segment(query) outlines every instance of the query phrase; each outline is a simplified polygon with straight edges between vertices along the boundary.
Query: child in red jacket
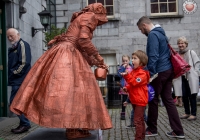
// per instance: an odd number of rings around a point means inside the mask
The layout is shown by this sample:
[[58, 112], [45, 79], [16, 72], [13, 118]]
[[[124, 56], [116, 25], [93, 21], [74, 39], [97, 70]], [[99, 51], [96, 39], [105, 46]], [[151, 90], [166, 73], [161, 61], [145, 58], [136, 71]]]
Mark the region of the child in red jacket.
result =
[[145, 139], [145, 127], [144, 118], [143, 116], [145, 108], [148, 103], [148, 91], [147, 84], [149, 83], [150, 75], [148, 71], [144, 70], [144, 65], [145, 67], [148, 61], [148, 58], [145, 52], [138, 50], [132, 54], [132, 62], [134, 66], [134, 69], [129, 73], [127, 72], [121, 73], [126, 81], [128, 85], [126, 85], [123, 89], [127, 91], [129, 94], [129, 98], [133, 107], [134, 111], [134, 124], [136, 128], [135, 140], [141, 140]]

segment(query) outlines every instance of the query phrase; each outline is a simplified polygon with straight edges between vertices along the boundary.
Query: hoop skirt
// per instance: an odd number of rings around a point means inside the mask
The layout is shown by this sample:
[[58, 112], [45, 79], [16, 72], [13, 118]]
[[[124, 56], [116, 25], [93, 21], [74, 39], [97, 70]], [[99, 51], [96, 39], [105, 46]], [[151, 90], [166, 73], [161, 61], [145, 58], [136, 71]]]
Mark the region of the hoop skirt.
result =
[[112, 123], [103, 99], [98, 85], [94, 75], [89, 65], [81, 53], [73, 42], [66, 41], [62, 41], [44, 53], [35, 63], [27, 75], [13, 101], [10, 107], [11, 111], [17, 114], [24, 114], [27, 118], [33, 122], [42, 126], [54, 128], [76, 128], [99, 129], [107, 129], [112, 128]]

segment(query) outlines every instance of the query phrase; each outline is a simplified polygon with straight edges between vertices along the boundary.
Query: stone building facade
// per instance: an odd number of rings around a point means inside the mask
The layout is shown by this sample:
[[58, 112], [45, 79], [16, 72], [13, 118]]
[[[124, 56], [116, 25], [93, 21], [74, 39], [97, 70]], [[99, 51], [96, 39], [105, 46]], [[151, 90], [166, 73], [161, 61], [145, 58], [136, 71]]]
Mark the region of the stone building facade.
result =
[[[57, 23], [57, 27], [61, 28], [69, 26], [71, 17], [74, 12], [79, 11], [86, 6], [91, 2], [104, 2], [104, 5], [108, 3], [113, 2], [113, 14], [108, 16], [109, 22], [101, 26], [97, 27], [94, 33], [93, 42], [98, 49], [100, 53], [104, 58], [105, 63], [110, 66], [109, 69], [109, 75], [111, 82], [115, 83], [116, 66], [121, 64], [121, 59], [122, 55], [126, 54], [130, 56], [135, 51], [139, 49], [145, 51], [146, 49], [147, 37], [141, 33], [137, 26], [137, 22], [139, 18], [143, 16], [147, 16], [151, 19], [154, 24], [160, 24], [164, 29], [168, 38], [170, 43], [174, 49], [178, 50], [177, 43], [177, 39], [182, 36], [184, 36], [188, 39], [189, 43], [189, 48], [193, 50], [200, 56], [200, 15], [200, 9], [198, 9], [198, 5], [200, 7], [200, 0], [161, 0], [164, 3], [159, 3], [160, 0], [63, 0], [56, 0]], [[113, 104], [120, 105], [121, 99], [118, 93], [118, 89], [114, 87], [109, 87], [109, 81], [107, 76], [107, 81], [99, 82], [99, 86], [101, 90], [103, 97], [105, 97], [107, 104], [109, 103]], [[193, 11], [185, 12], [187, 3], [190, 9], [193, 6]], [[156, 5], [160, 5], [157, 8]], [[110, 10], [108, 7], [108, 13]], [[169, 12], [171, 13], [164, 13]]]
[[[156, 5], [158, 0], [52, 0], [56, 5], [56, 14], [53, 15], [55, 19], [54, 23], [58, 28], [67, 27], [69, 26], [71, 17], [74, 12], [79, 11], [93, 1], [112, 3], [108, 10], [110, 15], [108, 16], [109, 22], [95, 29], [93, 42], [108, 65], [113, 66], [121, 64], [121, 58], [123, 54], [131, 55], [134, 51], [140, 49], [145, 51], [147, 38], [139, 30], [136, 24], [139, 18], [143, 16], [149, 16], [154, 24], [160, 24], [164, 29], [171, 45], [177, 50], [176, 40], [181, 36], [185, 36], [189, 42], [189, 48], [195, 51], [200, 56], [200, 16], [200, 0], [169, 0], [161, 0], [165, 3], [160, 3], [161, 8], [167, 4], [172, 6], [172, 10], [176, 9], [176, 14], [157, 14], [151, 12], [156, 12]], [[6, 29], [13, 27], [19, 30], [22, 38], [30, 44], [32, 53], [32, 64], [44, 53], [44, 35], [40, 30], [33, 38], [31, 34], [31, 27], [42, 28], [38, 14], [47, 7], [47, 0], [2, 0], [0, 3], [0, 44], [0, 80], [2, 81], [0, 84], [0, 100], [1, 104], [0, 112], [0, 116], [5, 116], [8, 109], [7, 105], [10, 94], [10, 88], [7, 88], [6, 71], [7, 60], [6, 56], [7, 52], [5, 48], [9, 47], [10, 45], [6, 38], [5, 33]], [[196, 8], [194, 12], [185, 12], [185, 8], [188, 3], [192, 3]], [[116, 73], [115, 69], [111, 69], [110, 73]], [[5, 68], [1, 71], [1, 64]], [[8, 93], [6, 96], [2, 93]], [[173, 7], [174, 2], [177, 4]], [[20, 7], [22, 7], [22, 11], [20, 11]]]
[[[153, 1], [147, 0], [113, 0], [114, 14], [110, 19], [109, 17], [109, 22], [97, 28], [94, 33], [93, 43], [95, 44], [99, 51], [103, 55], [110, 65], [121, 63], [121, 55], [126, 54], [131, 55], [133, 51], [140, 49], [145, 51], [147, 39], [145, 35], [141, 34], [136, 24], [139, 18], [143, 16], [149, 16], [154, 24], [160, 24], [164, 29], [171, 45], [177, 50], [177, 40], [180, 36], [184, 36], [188, 39], [189, 43], [189, 48], [194, 49], [200, 57], [200, 50], [199, 52], [200, 42], [200, 9], [197, 8], [195, 12], [190, 14], [184, 12], [183, 7], [185, 0], [173, 0], [176, 2], [177, 14], [175, 15], [158, 15], [160, 16], [151, 15], [151, 4], [154, 0]], [[73, 12], [78, 11], [87, 5], [90, 0], [56, 0], [57, 8], [57, 27], [68, 27]], [[200, 7], [200, 1], [196, 0], [196, 5]], [[112, 59], [114, 55], [115, 59]], [[111, 0], [104, 0], [109, 1]]]
[[[32, 65], [43, 53], [43, 47], [42, 49], [44, 36], [43, 33], [41, 31], [37, 33], [34, 37], [32, 37], [31, 30], [32, 27], [37, 28], [43, 28], [42, 24], [41, 24], [39, 15], [37, 14], [40, 12], [46, 7], [46, 1], [44, 0], [33, 0], [35, 1], [29, 0], [24, 0], [24, 4], [22, 5], [21, 6], [24, 7], [26, 12], [20, 16], [20, 10], [19, 12], [20, 7], [20, 1], [18, 0], [14, 0], [10, 2], [6, 2], [6, 29], [11, 28], [15, 28], [19, 31], [21, 38], [28, 42], [30, 44], [32, 55]], [[10, 45], [9, 41], [7, 41], [7, 47], [11, 46]]]

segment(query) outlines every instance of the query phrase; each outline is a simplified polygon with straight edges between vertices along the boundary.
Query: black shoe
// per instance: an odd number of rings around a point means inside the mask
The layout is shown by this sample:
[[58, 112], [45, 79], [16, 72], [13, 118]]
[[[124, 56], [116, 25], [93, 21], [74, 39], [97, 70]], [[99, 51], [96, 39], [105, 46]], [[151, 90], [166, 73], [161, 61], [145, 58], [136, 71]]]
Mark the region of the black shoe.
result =
[[121, 120], [125, 120], [125, 116], [121, 116], [120, 120], [121, 118]]
[[21, 127], [20, 124], [17, 128], [11, 129], [11, 132], [13, 132]]
[[135, 128], [135, 126], [130, 124], [131, 125], [126, 126], [127, 129], [131, 128]]
[[12, 132], [15, 134], [17, 134], [22, 133], [27, 131], [32, 127], [30, 126], [19, 126], [19, 128], [18, 129], [14, 129]]
[[168, 137], [177, 138], [184, 139], [185, 138], [184, 134], [177, 135], [177, 133], [176, 135], [173, 131], [171, 132], [166, 132], [166, 134]]

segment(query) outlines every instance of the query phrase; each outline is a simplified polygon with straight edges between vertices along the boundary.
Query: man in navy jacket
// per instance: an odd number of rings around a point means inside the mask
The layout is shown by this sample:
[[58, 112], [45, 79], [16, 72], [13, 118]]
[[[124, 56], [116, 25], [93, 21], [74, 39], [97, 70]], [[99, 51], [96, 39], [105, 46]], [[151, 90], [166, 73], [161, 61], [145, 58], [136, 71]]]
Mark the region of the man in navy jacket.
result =
[[[10, 104], [11, 104], [19, 88], [30, 69], [31, 67], [31, 52], [29, 44], [20, 38], [19, 32], [15, 29], [13, 28], [11, 28], [7, 30], [7, 37], [10, 42], [12, 45], [13, 46], [9, 48], [8, 53], [8, 85], [12, 87], [12, 89], [10, 99]], [[18, 127], [14, 129], [11, 129], [11, 132], [16, 133], [14, 134], [22, 133], [29, 130], [31, 128], [29, 120], [22, 114], [23, 115], [18, 115], [19, 119], [20, 119], [20, 123]]]
[[166, 135], [170, 137], [181, 138], [185, 138], [183, 130], [177, 110], [175, 104], [174, 104], [171, 92], [173, 75], [173, 70], [172, 65], [170, 59], [170, 51], [168, 47], [168, 40], [165, 34], [165, 31], [159, 26], [154, 26], [149, 18], [144, 16], [145, 17], [141, 17], [137, 23], [138, 28], [142, 31], [141, 32], [147, 36], [147, 42], [146, 51], [148, 58], [148, 62], [147, 67], [149, 71], [151, 76], [152, 76], [158, 73], [158, 77], [154, 79], [151, 83], [155, 91], [155, 95], [153, 100], [149, 102], [148, 107], [148, 114], [147, 123], [146, 136], [154, 136], [158, 135], [157, 130], [158, 108], [158, 100], [159, 102], [158, 96], [160, 95], [165, 106], [168, 114], [170, 124], [172, 131], [170, 132], [166, 132]]

